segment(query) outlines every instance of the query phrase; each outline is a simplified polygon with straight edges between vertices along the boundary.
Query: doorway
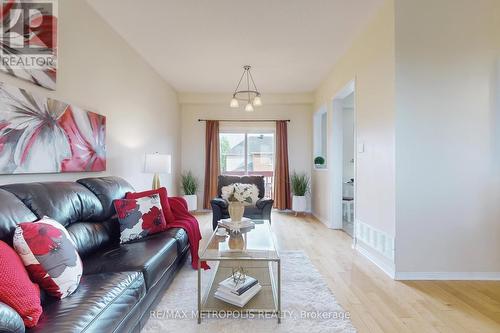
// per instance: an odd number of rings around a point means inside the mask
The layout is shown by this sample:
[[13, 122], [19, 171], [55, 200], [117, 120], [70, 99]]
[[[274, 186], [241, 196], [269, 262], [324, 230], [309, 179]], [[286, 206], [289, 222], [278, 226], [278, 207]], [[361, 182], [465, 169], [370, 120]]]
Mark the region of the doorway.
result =
[[332, 163], [334, 167], [329, 170], [331, 183], [332, 192], [331, 215], [333, 228], [342, 230], [355, 239], [356, 194], [356, 121], [355, 98], [355, 81], [353, 80], [338, 93], [334, 98], [332, 102], [332, 117], [330, 125], [332, 129], [329, 143]]
[[343, 116], [343, 146], [342, 191], [343, 196], [342, 201], [342, 229], [352, 237], [354, 232], [354, 183], [355, 179], [354, 174], [354, 161], [355, 163], [354, 148], [354, 91], [342, 100], [343, 108], [342, 107]]

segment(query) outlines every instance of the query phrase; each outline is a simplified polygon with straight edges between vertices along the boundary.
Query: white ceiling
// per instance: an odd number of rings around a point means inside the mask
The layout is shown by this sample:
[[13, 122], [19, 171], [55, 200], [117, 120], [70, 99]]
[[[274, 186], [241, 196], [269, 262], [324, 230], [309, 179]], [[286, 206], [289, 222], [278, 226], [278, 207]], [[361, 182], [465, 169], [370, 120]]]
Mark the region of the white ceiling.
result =
[[334, 64], [345, 51], [375, 13], [384, 0], [187, 0], [87, 0], [103, 18], [177, 90], [183, 92], [233, 92], [242, 71], [242, 65], [250, 63], [256, 84], [262, 93], [303, 92], [313, 91], [326, 76]]

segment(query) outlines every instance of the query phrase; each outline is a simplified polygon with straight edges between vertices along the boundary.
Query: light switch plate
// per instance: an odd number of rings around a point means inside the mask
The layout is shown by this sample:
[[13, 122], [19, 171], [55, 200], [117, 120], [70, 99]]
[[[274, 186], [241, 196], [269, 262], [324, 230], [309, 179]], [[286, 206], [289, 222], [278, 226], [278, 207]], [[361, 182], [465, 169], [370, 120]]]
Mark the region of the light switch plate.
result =
[[358, 153], [364, 153], [365, 149], [365, 147], [364, 143], [359, 143], [358, 146]]

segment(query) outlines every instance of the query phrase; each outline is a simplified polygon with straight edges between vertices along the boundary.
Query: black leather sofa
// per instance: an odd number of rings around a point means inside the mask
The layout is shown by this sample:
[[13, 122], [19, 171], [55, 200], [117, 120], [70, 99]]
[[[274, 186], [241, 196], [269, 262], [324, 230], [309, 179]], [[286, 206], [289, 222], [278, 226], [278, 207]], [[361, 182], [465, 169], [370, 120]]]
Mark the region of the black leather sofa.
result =
[[[150, 311], [159, 300], [188, 255], [189, 245], [187, 235], [183, 229], [173, 228], [161, 233], [155, 234], [143, 240], [123, 245], [119, 245], [119, 225], [114, 216], [113, 200], [124, 197], [125, 193], [134, 189], [125, 180], [114, 177], [80, 179], [76, 182], [55, 182], [16, 184], [0, 186], [0, 239], [11, 245], [14, 230], [18, 222], [33, 221], [46, 215], [53, 218], [65, 226], [76, 244], [79, 253], [82, 258], [84, 271], [79, 287], [75, 293], [61, 300], [56, 300], [42, 293], [43, 313], [37, 326], [25, 331], [31, 333], [96, 332], [139, 332], [149, 317]], [[0, 303], [0, 332], [24, 332], [24, 325], [18, 314], [5, 304]]]
[[234, 176], [220, 175], [218, 178], [218, 192], [217, 197], [211, 200], [211, 204], [213, 213], [213, 229], [217, 229], [218, 221], [225, 218], [229, 218], [228, 206], [228, 202], [222, 198], [222, 187], [236, 183], [255, 184], [259, 190], [259, 200], [257, 201], [255, 206], [245, 206], [244, 216], [253, 219], [263, 219], [271, 221], [271, 212], [274, 201], [269, 198], [265, 198], [265, 193], [264, 176]]

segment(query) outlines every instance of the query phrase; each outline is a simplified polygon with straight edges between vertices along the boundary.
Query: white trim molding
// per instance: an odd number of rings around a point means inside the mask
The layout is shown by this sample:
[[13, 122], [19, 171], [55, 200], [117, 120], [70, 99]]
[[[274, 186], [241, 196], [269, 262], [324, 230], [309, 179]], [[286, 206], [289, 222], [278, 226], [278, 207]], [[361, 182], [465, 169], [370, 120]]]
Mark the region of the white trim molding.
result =
[[500, 272], [396, 272], [394, 278], [397, 280], [403, 280], [401, 281], [410, 280], [463, 280], [486, 281], [500, 281]]
[[394, 279], [395, 277], [395, 270], [394, 263], [379, 255], [378, 256], [372, 248], [368, 248], [365, 243], [360, 242], [355, 243], [355, 249], [362, 255], [372, 262], [374, 264], [381, 270], [391, 278]]

